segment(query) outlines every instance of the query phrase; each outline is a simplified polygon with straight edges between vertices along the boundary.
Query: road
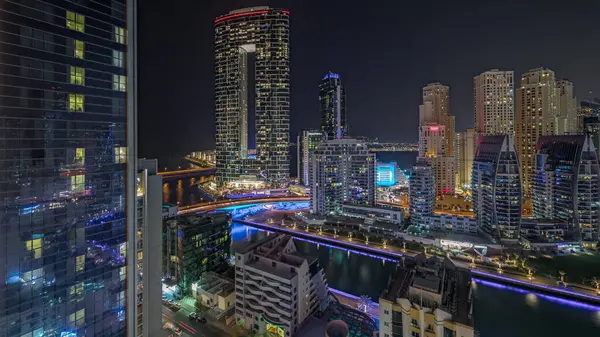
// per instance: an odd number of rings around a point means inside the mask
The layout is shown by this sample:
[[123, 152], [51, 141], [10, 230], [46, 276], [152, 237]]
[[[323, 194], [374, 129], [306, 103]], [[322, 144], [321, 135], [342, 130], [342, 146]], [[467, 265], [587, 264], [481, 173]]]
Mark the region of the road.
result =
[[[194, 336], [199, 337], [219, 337], [228, 336], [223, 331], [214, 327], [210, 321], [204, 324], [195, 321], [191, 321], [188, 317], [190, 311], [182, 307], [178, 312], [174, 312], [163, 305], [163, 320], [171, 322], [175, 324], [182, 329], [183, 332], [181, 336], [184, 337]], [[173, 332], [169, 329], [163, 329], [163, 335], [160, 337], [169, 337]]]

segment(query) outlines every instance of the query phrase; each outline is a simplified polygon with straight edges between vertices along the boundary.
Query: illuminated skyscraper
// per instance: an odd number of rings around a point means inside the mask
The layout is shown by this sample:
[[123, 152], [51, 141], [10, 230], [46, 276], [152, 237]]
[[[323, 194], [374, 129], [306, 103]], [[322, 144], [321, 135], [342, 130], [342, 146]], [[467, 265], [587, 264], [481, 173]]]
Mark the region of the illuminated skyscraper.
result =
[[584, 246], [588, 248], [596, 248], [599, 238], [600, 216], [599, 163], [595, 148], [589, 136], [581, 135], [563, 135], [559, 136], [541, 136], [537, 145], [537, 156], [533, 179], [533, 208], [534, 216], [538, 218], [567, 221], [571, 227], [572, 232], [579, 238]]
[[501, 71], [497, 69], [492, 69], [481, 74], [473, 78], [475, 111], [474, 118], [476, 136], [499, 135], [514, 135], [514, 75], [513, 71]]
[[409, 208], [411, 223], [413, 225], [423, 226], [425, 223], [425, 217], [433, 215], [435, 207], [435, 177], [433, 169], [428, 165], [424, 158], [418, 158], [416, 163], [413, 167], [409, 179]]
[[299, 183], [306, 186], [310, 186], [310, 155], [317, 147], [323, 139], [323, 133], [315, 130], [304, 130], [297, 136], [297, 167]]
[[311, 171], [310, 187], [311, 210], [318, 215], [341, 214], [343, 204], [370, 206], [375, 206], [376, 180], [376, 169], [375, 154], [369, 152], [366, 144], [356, 139], [345, 138], [329, 140], [321, 142], [310, 158]]
[[136, 80], [136, 32], [136, 0], [54, 1], [18, 0], [2, 2], [0, 21], [0, 140], [0, 246], [0, 336], [111, 336], [141, 336], [137, 322], [139, 306], [134, 289], [138, 284], [134, 274], [137, 270], [135, 248], [137, 232], [135, 222], [136, 196]]
[[[262, 173], [266, 180], [272, 183], [282, 183], [289, 179], [289, 127], [290, 105], [289, 11], [264, 7], [252, 7], [232, 11], [215, 20], [215, 90], [217, 183], [223, 185], [239, 179], [242, 161], [248, 158], [248, 143], [252, 142], [250, 128], [256, 131], [256, 143], [257, 157]], [[248, 125], [249, 113], [255, 113], [255, 126]]]
[[443, 85], [439, 83], [433, 83], [423, 88], [423, 104], [419, 106], [419, 157], [425, 158], [434, 171], [437, 195], [454, 194], [456, 185], [456, 159], [454, 155], [455, 148], [454, 139], [454, 117], [449, 115], [449, 87]]
[[472, 189], [473, 210], [477, 221], [478, 228], [491, 239], [496, 240], [515, 243], [520, 233], [521, 209], [522, 203], [521, 182], [518, 159], [512, 135], [496, 135], [494, 136], [481, 136], [478, 140], [477, 153], [473, 164], [471, 185]]
[[523, 194], [529, 196], [531, 192], [533, 170], [535, 165], [535, 159], [536, 147], [539, 137], [543, 135], [551, 135], [555, 134], [556, 122], [559, 106], [559, 95], [556, 86], [556, 81], [554, 72], [548, 69], [538, 68], [530, 71], [522, 75], [521, 82], [521, 86], [517, 91], [516, 128], [516, 141], [517, 151], [519, 155], [520, 169], [523, 186]]
[[325, 139], [340, 139], [347, 135], [347, 124], [346, 109], [345, 90], [342, 85], [340, 75], [336, 73], [328, 72], [323, 78], [319, 86], [319, 95], [321, 119], [321, 131], [323, 132]]

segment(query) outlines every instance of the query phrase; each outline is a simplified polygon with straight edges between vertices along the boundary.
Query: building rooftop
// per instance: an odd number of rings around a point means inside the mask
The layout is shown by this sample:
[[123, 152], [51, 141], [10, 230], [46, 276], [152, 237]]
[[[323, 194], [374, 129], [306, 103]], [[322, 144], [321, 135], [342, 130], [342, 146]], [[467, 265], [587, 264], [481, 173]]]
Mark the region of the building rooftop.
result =
[[225, 297], [234, 292], [233, 281], [213, 272], [206, 272], [200, 279], [196, 284], [198, 290], [214, 296], [215, 295], [219, 295]]
[[425, 254], [421, 253], [412, 258], [405, 258], [392, 277], [386, 290], [382, 293], [381, 298], [394, 303], [401, 298], [406, 298], [411, 302], [434, 310], [438, 308], [451, 314], [454, 321], [471, 326], [473, 325], [471, 313], [471, 275], [469, 270], [457, 268], [449, 258], [442, 260], [434, 256], [427, 258]]

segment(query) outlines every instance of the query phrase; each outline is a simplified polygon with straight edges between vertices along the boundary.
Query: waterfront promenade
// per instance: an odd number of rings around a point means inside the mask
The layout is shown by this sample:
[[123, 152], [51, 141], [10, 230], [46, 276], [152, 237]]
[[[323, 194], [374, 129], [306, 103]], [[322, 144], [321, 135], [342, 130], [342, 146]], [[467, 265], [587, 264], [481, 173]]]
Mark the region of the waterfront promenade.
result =
[[[555, 280], [539, 277], [530, 278], [517, 270], [505, 268], [499, 274], [497, 267], [479, 263], [474, 265], [465, 260], [453, 259], [454, 263], [460, 267], [472, 270], [474, 277], [492, 279], [498, 282], [507, 283], [526, 288], [533, 289], [547, 293], [552, 293], [559, 296], [572, 298], [600, 305], [600, 298], [593, 288], [577, 284], [571, 284], [571, 289], [559, 288]], [[330, 245], [336, 247], [379, 258], [386, 258], [398, 261], [404, 256], [411, 257], [420, 253], [389, 245], [385, 247], [379, 244], [367, 243], [361, 240], [338, 236], [323, 232], [308, 231], [304, 229], [283, 226], [276, 223], [271, 224], [250, 220], [235, 220], [246, 225], [265, 230], [285, 233], [319, 244]]]

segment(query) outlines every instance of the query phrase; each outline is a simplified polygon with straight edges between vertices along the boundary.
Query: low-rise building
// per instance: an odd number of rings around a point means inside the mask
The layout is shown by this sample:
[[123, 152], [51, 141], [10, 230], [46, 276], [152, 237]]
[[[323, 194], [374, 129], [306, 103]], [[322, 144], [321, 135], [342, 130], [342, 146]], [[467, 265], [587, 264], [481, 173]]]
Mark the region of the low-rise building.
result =
[[477, 223], [476, 219], [472, 217], [453, 214], [439, 214], [435, 214], [423, 217], [423, 222], [426, 229], [437, 231], [448, 231], [467, 234], [477, 234]]
[[398, 266], [396, 272], [387, 288], [379, 299], [380, 337], [411, 336], [444, 337], [448, 336], [465, 337], [474, 337], [472, 310], [471, 275], [469, 270], [457, 268], [450, 259], [441, 260], [435, 256], [428, 258], [422, 253], [411, 259], [403, 259], [402, 264]]
[[344, 204], [342, 207], [342, 215], [345, 216], [363, 219], [366, 224], [372, 224], [377, 221], [393, 223], [394, 224], [402, 224], [404, 219], [404, 211], [400, 207], [386, 206], [363, 206]]
[[193, 297], [197, 299], [201, 304], [217, 312], [223, 313], [235, 306], [235, 292], [233, 280], [228, 279], [214, 272], [208, 272], [201, 276], [199, 280], [191, 285], [192, 293]]
[[227, 268], [230, 254], [230, 236], [231, 216], [226, 212], [213, 212], [204, 214], [185, 214], [165, 221], [163, 251], [163, 269], [165, 278], [168, 282], [177, 284], [183, 293], [189, 293], [193, 282], [198, 281], [203, 274], [210, 271], [220, 272]]
[[532, 246], [547, 244], [555, 244], [559, 242], [570, 241], [576, 241], [576, 236], [568, 221], [560, 220], [529, 218], [522, 218], [521, 223], [521, 235], [522, 241], [528, 243]]
[[330, 303], [324, 271], [317, 258], [305, 257], [298, 253], [292, 237], [288, 235], [270, 236], [245, 248], [242, 252], [236, 253], [235, 262], [235, 284], [236, 302], [235, 314], [236, 320], [247, 328], [255, 331], [260, 334], [266, 333], [276, 336], [292, 336], [306, 319], [318, 311], [324, 311]]

